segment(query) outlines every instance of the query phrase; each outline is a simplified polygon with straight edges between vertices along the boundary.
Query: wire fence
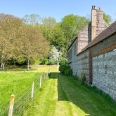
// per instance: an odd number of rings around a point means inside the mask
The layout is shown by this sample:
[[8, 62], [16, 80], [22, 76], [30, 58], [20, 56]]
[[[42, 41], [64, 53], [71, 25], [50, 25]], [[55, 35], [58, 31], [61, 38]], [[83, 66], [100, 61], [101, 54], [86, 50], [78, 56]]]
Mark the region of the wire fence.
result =
[[48, 69], [48, 72], [47, 72], [34, 80], [32, 83], [33, 84], [29, 86], [22, 91], [16, 95], [11, 95], [10, 102], [9, 100], [0, 106], [0, 116], [22, 116], [27, 108], [28, 108], [29, 104], [33, 104], [34, 98], [40, 90], [41, 90], [42, 86], [48, 77], [48, 76], [50, 72]]

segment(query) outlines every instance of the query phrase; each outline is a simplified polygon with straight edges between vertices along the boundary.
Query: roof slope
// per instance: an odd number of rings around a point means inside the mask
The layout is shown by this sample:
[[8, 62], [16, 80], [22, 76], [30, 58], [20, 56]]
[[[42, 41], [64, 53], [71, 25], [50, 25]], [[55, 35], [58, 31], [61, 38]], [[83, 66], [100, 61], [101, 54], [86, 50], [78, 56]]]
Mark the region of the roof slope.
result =
[[116, 32], [116, 21], [113, 23], [107, 28], [103, 31], [97, 36], [96, 37], [92, 42], [91, 42], [83, 49], [82, 49], [81, 53], [82, 52], [94, 45], [101, 41], [102, 41], [108, 37], [109, 36]]

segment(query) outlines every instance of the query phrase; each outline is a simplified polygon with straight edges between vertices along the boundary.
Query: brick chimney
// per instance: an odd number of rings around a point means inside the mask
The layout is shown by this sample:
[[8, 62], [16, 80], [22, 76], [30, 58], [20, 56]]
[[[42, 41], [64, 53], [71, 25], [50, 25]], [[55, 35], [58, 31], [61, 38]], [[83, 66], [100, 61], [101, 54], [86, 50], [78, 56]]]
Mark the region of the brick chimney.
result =
[[103, 22], [103, 12], [101, 8], [97, 9], [97, 23]]
[[[93, 41], [96, 36], [96, 24], [97, 16], [96, 7], [94, 6], [92, 6], [91, 15], [91, 41]], [[99, 16], [98, 18], [100, 18]]]

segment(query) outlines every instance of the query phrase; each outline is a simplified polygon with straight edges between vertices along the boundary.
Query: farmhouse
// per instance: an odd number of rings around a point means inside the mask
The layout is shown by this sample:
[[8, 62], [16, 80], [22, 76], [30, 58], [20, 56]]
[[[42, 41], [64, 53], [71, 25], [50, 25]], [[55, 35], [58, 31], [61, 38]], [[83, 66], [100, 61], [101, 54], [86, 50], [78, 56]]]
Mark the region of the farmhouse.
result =
[[78, 35], [68, 49], [67, 58], [68, 56], [68, 63], [71, 67], [73, 71], [73, 75], [77, 75], [79, 77], [81, 73], [84, 73], [88, 84], [91, 84], [102, 90], [108, 94], [115, 100], [116, 100], [116, 22], [115, 22], [109, 26], [106, 23], [103, 19], [103, 12], [101, 8], [96, 9], [96, 7], [94, 6], [92, 6], [91, 15], [91, 21], [83, 30], [79, 31]]

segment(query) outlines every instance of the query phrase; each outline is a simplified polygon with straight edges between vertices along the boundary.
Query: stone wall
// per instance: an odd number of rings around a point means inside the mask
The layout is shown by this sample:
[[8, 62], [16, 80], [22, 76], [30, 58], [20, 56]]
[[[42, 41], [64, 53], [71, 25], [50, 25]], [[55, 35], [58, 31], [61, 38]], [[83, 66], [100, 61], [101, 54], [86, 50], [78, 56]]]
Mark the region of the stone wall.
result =
[[75, 71], [76, 65], [73, 63], [76, 62], [77, 56], [76, 57], [77, 53], [77, 39], [76, 39], [68, 51], [68, 55], [69, 53], [68, 58], [68, 62], [71, 67], [73, 71], [73, 75], [75, 75]]
[[97, 57], [93, 57], [92, 62], [92, 69], [93, 85], [95, 86], [107, 93], [114, 99], [116, 100], [116, 51], [110, 51], [112, 52], [108, 52], [104, 54], [96, 56]]
[[[76, 50], [77, 46], [76, 47], [78, 40], [76, 39], [72, 45], [68, 52], [70, 55], [70, 56], [67, 57], [69, 58], [68, 62], [71, 67], [73, 71], [73, 75], [78, 75], [76, 76], [80, 77], [80, 74], [83, 73], [86, 75], [87, 81], [89, 81], [89, 51], [86, 51], [81, 54], [78, 54], [77, 56], [77, 48]], [[71, 55], [71, 59], [70, 58]]]
[[79, 76], [80, 76], [81, 73], [84, 73], [86, 77], [86, 79], [89, 83], [89, 51], [86, 51], [81, 54], [78, 54], [76, 60], [76, 62], [72, 63], [76, 65], [76, 66], [75, 69], [76, 67], [75, 72], [78, 77]]
[[113, 35], [109, 37], [103, 41], [97, 44], [91, 48], [92, 54], [92, 77], [93, 79], [92, 84], [102, 90], [107, 93], [115, 100], [116, 100], [116, 50], [115, 52], [116, 44], [116, 34], [113, 34]]
[[89, 81], [89, 52], [87, 51], [83, 53], [78, 55], [79, 56], [75, 57], [75, 60], [74, 58], [70, 65], [73, 71], [73, 75], [78, 75], [76, 76], [80, 77], [80, 74], [83, 73], [87, 76], [86, 77], [87, 81]]

